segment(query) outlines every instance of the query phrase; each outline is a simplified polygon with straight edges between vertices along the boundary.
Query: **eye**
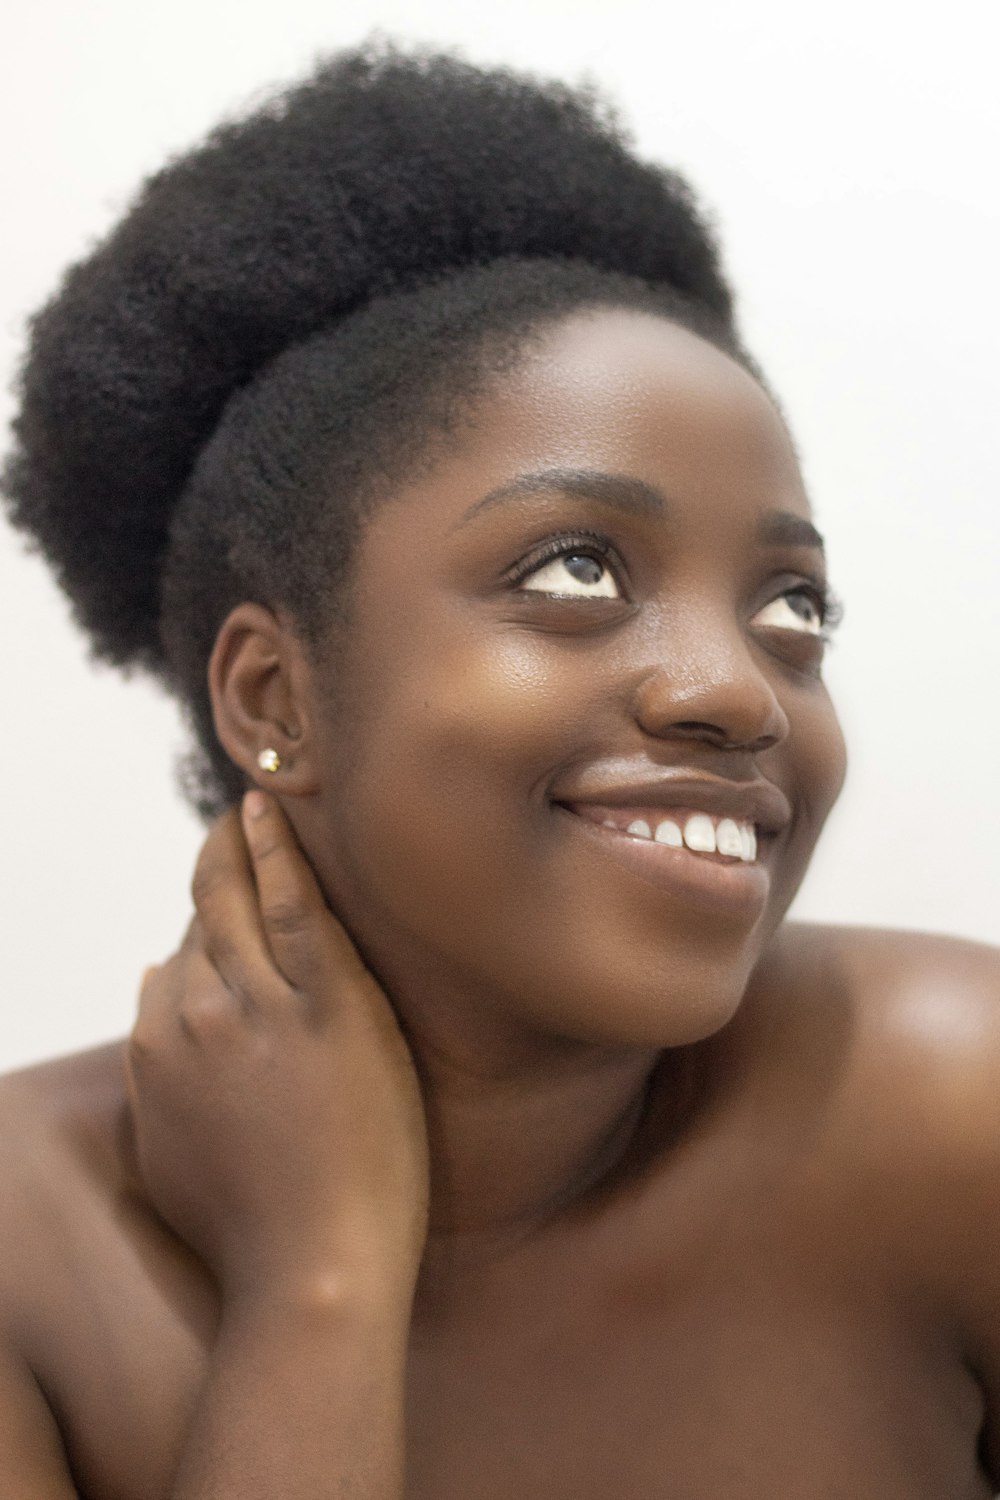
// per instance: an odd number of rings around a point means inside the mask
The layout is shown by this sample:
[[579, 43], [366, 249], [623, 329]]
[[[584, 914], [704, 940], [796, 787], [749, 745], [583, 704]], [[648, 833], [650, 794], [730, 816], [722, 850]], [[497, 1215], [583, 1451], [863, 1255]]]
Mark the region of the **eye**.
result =
[[566, 550], [561, 554], [544, 562], [522, 577], [518, 585], [521, 590], [541, 592], [553, 596], [584, 598], [603, 598], [618, 599], [622, 596], [613, 573], [606, 562], [601, 558], [580, 550]]
[[823, 602], [812, 589], [803, 587], [787, 591], [758, 611], [751, 623], [759, 626], [789, 630], [819, 636], [824, 633], [825, 611]]

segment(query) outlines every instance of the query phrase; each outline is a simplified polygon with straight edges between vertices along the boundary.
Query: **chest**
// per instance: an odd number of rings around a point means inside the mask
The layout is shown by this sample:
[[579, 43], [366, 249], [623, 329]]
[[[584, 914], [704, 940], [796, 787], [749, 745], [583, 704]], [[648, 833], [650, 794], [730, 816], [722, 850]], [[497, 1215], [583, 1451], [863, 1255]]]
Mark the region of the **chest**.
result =
[[572, 1311], [554, 1306], [518, 1326], [515, 1318], [483, 1323], [451, 1349], [412, 1350], [409, 1395], [409, 1500], [508, 1499], [542, 1494], [555, 1500], [661, 1500], [760, 1500], [764, 1496], [864, 1500], [942, 1500], [993, 1494], [974, 1458], [981, 1406], [978, 1390], [927, 1334], [884, 1301], [872, 1300], [859, 1288], [807, 1289], [771, 1275], [715, 1268], [666, 1305], [589, 1303], [568, 1289]]
[[[871, 1282], [792, 1271], [788, 1255], [749, 1253], [745, 1244], [738, 1256], [721, 1251], [662, 1279], [569, 1259], [542, 1278], [469, 1291], [455, 1315], [412, 1331], [407, 1384], [407, 1500], [629, 1500], [757, 1500], [766, 1495], [794, 1495], [799, 1500], [932, 1500], [986, 1497], [992, 1492], [974, 1462], [980, 1399], [969, 1377], [922, 1326]], [[213, 1307], [180, 1267], [162, 1263], [154, 1276], [130, 1256], [64, 1314], [74, 1322], [57, 1377], [59, 1414], [83, 1493], [91, 1500], [151, 1500], [165, 1495], [200, 1390], [212, 1341]]]

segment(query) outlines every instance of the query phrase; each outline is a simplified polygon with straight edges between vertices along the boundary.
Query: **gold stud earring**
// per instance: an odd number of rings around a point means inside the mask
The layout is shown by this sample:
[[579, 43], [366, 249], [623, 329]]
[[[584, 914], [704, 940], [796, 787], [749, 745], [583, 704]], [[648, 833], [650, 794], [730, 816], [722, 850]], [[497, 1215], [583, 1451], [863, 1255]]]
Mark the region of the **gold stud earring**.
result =
[[277, 752], [272, 748], [266, 748], [260, 752], [257, 758], [257, 763], [261, 770], [271, 773], [277, 772], [281, 765], [281, 760]]

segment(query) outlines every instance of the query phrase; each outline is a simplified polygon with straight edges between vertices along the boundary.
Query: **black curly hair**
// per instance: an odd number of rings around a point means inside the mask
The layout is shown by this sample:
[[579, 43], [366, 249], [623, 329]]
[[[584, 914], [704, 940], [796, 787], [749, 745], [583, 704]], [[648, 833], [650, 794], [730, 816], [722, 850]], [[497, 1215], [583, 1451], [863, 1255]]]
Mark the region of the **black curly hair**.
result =
[[590, 91], [475, 67], [452, 56], [372, 44], [324, 62], [310, 78], [249, 117], [219, 127], [203, 145], [151, 177], [123, 222], [86, 260], [71, 269], [57, 295], [33, 320], [13, 449], [2, 476], [11, 516], [50, 561], [100, 659], [156, 673], [185, 706], [200, 746], [187, 777], [189, 795], [209, 815], [237, 800], [245, 783], [214, 737], [205, 670], [218, 627], [243, 598], [288, 609], [307, 639], [320, 642], [331, 627], [364, 515], [447, 432], [488, 380], [510, 364], [539, 329], [575, 309], [606, 305], [649, 309], [691, 328], [757, 373], [739, 341], [715, 242], [682, 177], [634, 158], [612, 114]]

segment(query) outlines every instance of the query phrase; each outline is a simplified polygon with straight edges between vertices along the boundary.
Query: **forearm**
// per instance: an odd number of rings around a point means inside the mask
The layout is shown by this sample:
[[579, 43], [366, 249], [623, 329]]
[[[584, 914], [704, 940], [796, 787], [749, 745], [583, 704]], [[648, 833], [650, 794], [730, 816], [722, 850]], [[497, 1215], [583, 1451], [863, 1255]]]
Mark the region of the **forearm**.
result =
[[339, 1296], [270, 1297], [224, 1317], [170, 1500], [337, 1500], [401, 1500], [404, 1489], [404, 1406], [409, 1307], [399, 1300]]

